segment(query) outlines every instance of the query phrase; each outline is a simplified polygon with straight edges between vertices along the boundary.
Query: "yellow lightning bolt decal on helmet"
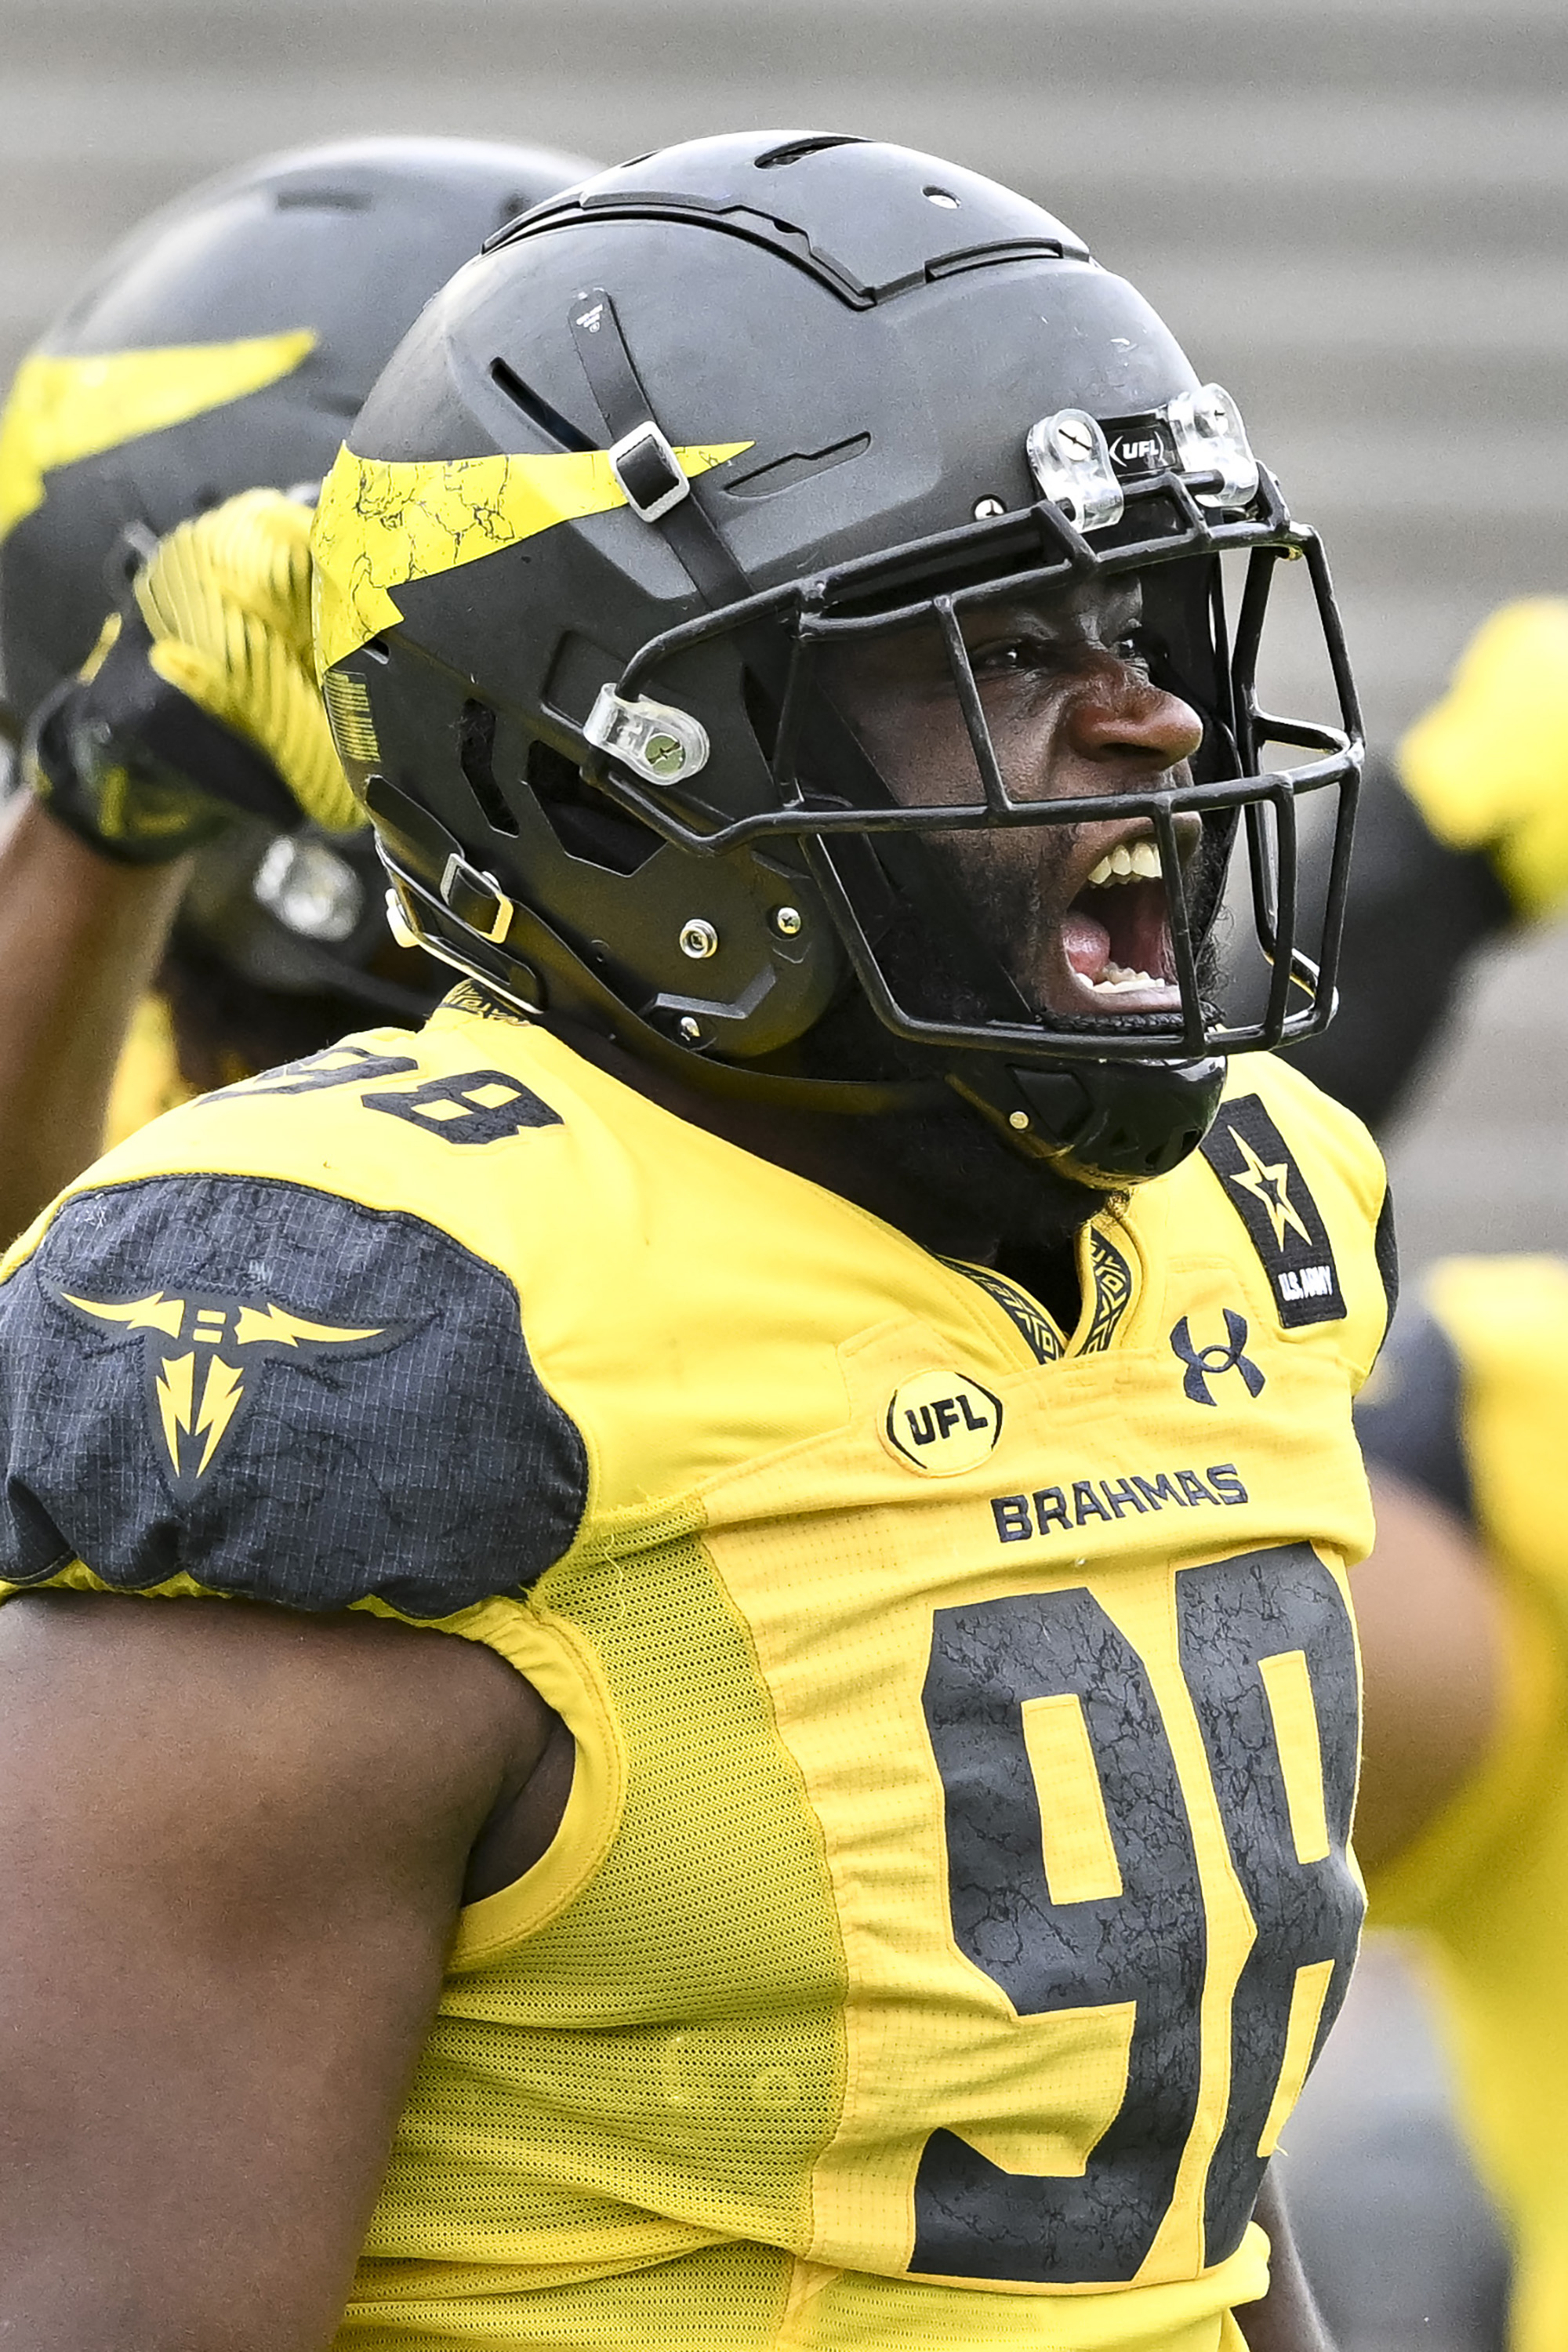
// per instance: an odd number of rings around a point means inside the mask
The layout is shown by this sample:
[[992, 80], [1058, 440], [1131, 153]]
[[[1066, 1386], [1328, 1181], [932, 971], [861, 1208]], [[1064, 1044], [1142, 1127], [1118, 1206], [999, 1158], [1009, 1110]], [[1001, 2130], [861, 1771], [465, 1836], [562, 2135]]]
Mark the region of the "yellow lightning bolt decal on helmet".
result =
[[[344, 447], [323, 485], [311, 541], [315, 565], [315, 629], [318, 666], [322, 672], [403, 618], [389, 591], [479, 560], [566, 521], [612, 510], [628, 502], [604, 451], [494, 456], [443, 461], [386, 461], [360, 457]], [[674, 454], [689, 478], [726, 462], [753, 445], [740, 443], [679, 447]]]
[[22, 362], [0, 423], [0, 540], [45, 501], [47, 474], [222, 406], [279, 381], [299, 366], [319, 341], [314, 329], [299, 330], [218, 343], [174, 346], [61, 358], [37, 352]]

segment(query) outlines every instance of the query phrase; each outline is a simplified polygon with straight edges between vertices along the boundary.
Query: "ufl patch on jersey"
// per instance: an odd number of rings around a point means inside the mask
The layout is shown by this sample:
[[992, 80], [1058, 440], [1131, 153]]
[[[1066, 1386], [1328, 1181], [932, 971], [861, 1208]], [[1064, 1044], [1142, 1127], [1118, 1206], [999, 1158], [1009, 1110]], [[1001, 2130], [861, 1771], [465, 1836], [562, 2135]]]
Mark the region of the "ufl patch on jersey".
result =
[[1269, 1280], [1282, 1327], [1289, 1328], [1344, 1318], [1347, 1312], [1332, 1249], [1322, 1218], [1296, 1160], [1258, 1097], [1254, 1096], [1226, 1102], [1200, 1150], [1244, 1225]]
[[992, 1453], [1000, 1435], [1004, 1411], [999, 1400], [975, 1381], [947, 1368], [936, 1368], [906, 1380], [895, 1390], [887, 1410], [882, 1432], [890, 1448], [900, 1460], [931, 1475], [954, 1475], [975, 1467]]

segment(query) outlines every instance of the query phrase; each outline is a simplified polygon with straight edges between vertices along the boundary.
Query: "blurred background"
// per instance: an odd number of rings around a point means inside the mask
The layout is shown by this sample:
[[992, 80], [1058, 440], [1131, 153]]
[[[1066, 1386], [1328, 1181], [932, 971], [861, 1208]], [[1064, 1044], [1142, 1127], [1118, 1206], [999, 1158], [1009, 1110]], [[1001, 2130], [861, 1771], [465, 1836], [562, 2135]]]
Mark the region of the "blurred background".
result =
[[[1058, 212], [1163, 310], [1200, 370], [1230, 387], [1298, 512], [1322, 529], [1334, 566], [1373, 740], [1388, 741], [1436, 693], [1471, 627], [1503, 595], [1568, 587], [1568, 439], [1562, 424], [1568, 344], [1568, 10], [1560, 0], [0, 0], [0, 370], [5, 373], [110, 239], [189, 181], [263, 151], [352, 131], [441, 131], [535, 139], [613, 161], [681, 136], [766, 124], [869, 132], [931, 150], [1005, 179]], [[1348, 2352], [1468, 2352], [1495, 2341], [1502, 2256], [1442, 2117], [1441, 2068], [1410, 1979], [1386, 1948], [1373, 1957], [1289, 2144], [1322, 2285]], [[1408, 1266], [1451, 1248], [1568, 1246], [1568, 936], [1559, 929], [1484, 971], [1392, 1155]]]

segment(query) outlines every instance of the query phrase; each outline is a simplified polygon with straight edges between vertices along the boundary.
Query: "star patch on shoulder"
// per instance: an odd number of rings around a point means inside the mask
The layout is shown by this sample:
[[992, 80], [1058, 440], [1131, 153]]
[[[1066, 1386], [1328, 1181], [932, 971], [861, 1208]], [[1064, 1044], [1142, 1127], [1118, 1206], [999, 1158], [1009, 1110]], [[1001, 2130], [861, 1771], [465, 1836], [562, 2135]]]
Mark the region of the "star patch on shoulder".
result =
[[189, 1500], [210, 1468], [247, 1402], [247, 1370], [271, 1358], [304, 1362], [326, 1351], [363, 1357], [395, 1346], [416, 1327], [407, 1321], [353, 1327], [330, 1324], [298, 1315], [276, 1302], [209, 1294], [176, 1296], [156, 1289], [129, 1299], [90, 1298], [48, 1285], [59, 1303], [142, 1346], [145, 1402], [150, 1435], [176, 1496]]
[[1215, 1124], [1200, 1150], [1243, 1223], [1272, 1288], [1281, 1327], [1291, 1328], [1343, 1318], [1347, 1312], [1329, 1234], [1301, 1170], [1258, 1096], [1247, 1096], [1223, 1103]]

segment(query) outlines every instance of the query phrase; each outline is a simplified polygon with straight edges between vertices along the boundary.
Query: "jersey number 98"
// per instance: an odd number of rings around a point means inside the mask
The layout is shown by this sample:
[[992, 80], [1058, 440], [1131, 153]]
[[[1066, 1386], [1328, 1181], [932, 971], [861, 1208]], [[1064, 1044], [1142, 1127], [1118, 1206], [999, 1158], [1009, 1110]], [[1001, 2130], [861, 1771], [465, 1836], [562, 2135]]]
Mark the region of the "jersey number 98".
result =
[[[1135, 2003], [1124, 2098], [1079, 2177], [1009, 2174], [947, 2129], [927, 2140], [916, 2179], [914, 2273], [1034, 2284], [1122, 2283], [1136, 2275], [1170, 2207], [1198, 2105], [1206, 1921], [1190, 1823], [1165, 1727], [1143, 1661], [1085, 1587], [939, 1611], [924, 1693], [925, 1716], [944, 1789], [952, 1922], [958, 1947], [1005, 1991], [1019, 2015]], [[1298, 1544], [1176, 1573], [1180, 1653], [1233, 1863], [1258, 1930], [1233, 1999], [1229, 2109], [1208, 2169], [1204, 2217], [1205, 2264], [1222, 2261], [1239, 2242], [1256, 2198], [1287, 2056], [1313, 2056], [1344, 1997], [1363, 1904], [1347, 1853], [1358, 1744], [1354, 1636], [1338, 1585], [1309, 1547]], [[1061, 1696], [1077, 1699], [1100, 1788], [1121, 1891], [1053, 1902], [1024, 1711], [1028, 1701]]]

